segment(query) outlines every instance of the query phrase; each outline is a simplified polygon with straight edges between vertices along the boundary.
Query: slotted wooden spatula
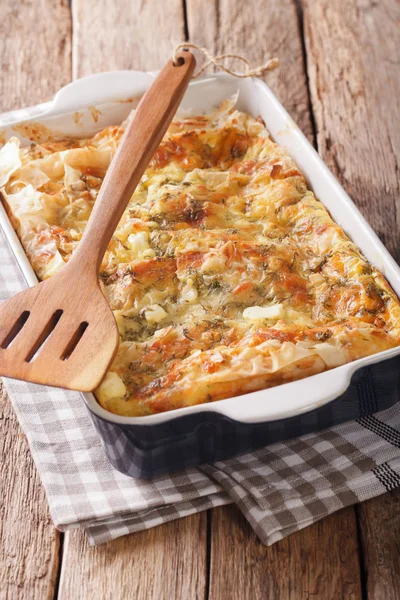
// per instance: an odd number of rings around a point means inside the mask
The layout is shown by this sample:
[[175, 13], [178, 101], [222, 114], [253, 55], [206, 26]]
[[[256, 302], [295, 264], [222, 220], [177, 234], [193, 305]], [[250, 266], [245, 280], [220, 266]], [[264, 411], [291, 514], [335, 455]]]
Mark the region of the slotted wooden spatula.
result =
[[167, 63], [141, 101], [132, 120], [126, 129], [117, 152], [106, 175], [84, 234], [77, 250], [69, 262], [53, 277], [13, 297], [0, 305], [0, 375], [47, 385], [90, 392], [98, 386], [117, 352], [119, 341], [118, 329], [112, 312], [100, 288], [99, 281], [100, 265], [108, 244], [127, 204], [176, 111], [187, 87], [195, 66], [195, 59], [190, 52], [183, 51]]

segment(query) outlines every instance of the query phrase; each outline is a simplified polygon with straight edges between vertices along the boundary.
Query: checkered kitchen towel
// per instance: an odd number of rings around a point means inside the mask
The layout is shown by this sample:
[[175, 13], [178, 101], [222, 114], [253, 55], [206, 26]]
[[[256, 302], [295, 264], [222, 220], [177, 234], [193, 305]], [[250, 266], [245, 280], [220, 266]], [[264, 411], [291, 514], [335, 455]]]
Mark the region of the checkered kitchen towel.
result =
[[[37, 386], [8, 379], [5, 384], [13, 405], [26, 436], [46, 491], [52, 517], [56, 526], [62, 530], [78, 527], [84, 528], [92, 544], [99, 544], [118, 537], [216, 506], [235, 502], [263, 542], [269, 545], [295, 531], [302, 528], [343, 507], [373, 497], [400, 486], [400, 404], [376, 415], [284, 443], [275, 444], [233, 459], [158, 477], [150, 481], [132, 479], [114, 470], [109, 464], [87, 411], [78, 393]], [[0, 300], [22, 290], [25, 285], [18, 267], [0, 231]]]

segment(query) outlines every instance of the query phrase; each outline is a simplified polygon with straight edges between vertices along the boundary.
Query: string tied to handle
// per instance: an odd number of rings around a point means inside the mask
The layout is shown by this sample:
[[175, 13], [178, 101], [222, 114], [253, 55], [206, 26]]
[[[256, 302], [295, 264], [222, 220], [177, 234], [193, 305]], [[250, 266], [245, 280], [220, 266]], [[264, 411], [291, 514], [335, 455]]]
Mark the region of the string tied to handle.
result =
[[[270, 58], [265, 64], [257, 67], [251, 67], [250, 63], [245, 57], [235, 54], [228, 53], [214, 56], [208, 50], [193, 43], [186, 42], [178, 44], [174, 49], [173, 56], [174, 65], [176, 62], [176, 56], [179, 51], [186, 48], [197, 50], [202, 53], [206, 60], [197, 72], [193, 75], [193, 79], [199, 76], [211, 65], [213, 65], [217, 68], [237, 78], [246, 78], [262, 76], [265, 72], [271, 71], [277, 68], [280, 63], [277, 57]], [[235, 59], [241, 61], [244, 66], [244, 70], [240, 72], [236, 71], [225, 66], [223, 63], [227, 59]]]

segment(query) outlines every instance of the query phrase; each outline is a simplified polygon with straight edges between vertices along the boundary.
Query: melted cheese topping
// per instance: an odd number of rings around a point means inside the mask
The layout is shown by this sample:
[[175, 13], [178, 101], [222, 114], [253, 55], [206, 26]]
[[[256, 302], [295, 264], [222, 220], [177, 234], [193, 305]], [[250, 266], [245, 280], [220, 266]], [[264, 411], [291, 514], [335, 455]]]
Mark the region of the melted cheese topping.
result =
[[[114, 312], [121, 337], [118, 355], [96, 394], [101, 406], [120, 415], [144, 415], [199, 403], [208, 402], [299, 379], [400, 344], [400, 303], [383, 276], [370, 265], [307, 187], [304, 178], [285, 151], [272, 142], [262, 122], [234, 109], [233, 102], [226, 101], [219, 110], [206, 116], [191, 117], [173, 123], [138, 186], [109, 245], [100, 270], [103, 289]], [[70, 258], [81, 238], [104, 177], [120, 139], [124, 127], [110, 127], [90, 139], [56, 140], [20, 149], [15, 137], [0, 152], [0, 182], [8, 211], [33, 268], [41, 279], [51, 276]]]

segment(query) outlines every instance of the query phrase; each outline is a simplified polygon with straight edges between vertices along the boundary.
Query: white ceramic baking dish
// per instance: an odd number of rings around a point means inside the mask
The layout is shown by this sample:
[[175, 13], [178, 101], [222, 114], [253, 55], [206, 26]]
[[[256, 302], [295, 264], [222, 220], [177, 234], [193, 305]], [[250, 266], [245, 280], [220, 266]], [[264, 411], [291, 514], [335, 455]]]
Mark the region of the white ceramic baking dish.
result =
[[[397, 294], [400, 295], [400, 269], [389, 253], [311, 145], [265, 83], [256, 79], [238, 80], [224, 74], [217, 74], [191, 82], [182, 104], [182, 109], [197, 113], [206, 112], [239, 90], [238, 108], [256, 116], [261, 115], [273, 139], [287, 150], [306, 177], [314, 193], [327, 207], [334, 218], [363, 252], [367, 259], [384, 274]], [[289, 418], [319, 408], [344, 394], [355, 372], [364, 367], [400, 355], [398, 347], [353, 362], [308, 378], [260, 391], [208, 404], [189, 407], [155, 415], [135, 418], [114, 415], [100, 407], [92, 394], [82, 394], [89, 410], [103, 421], [124, 426], [149, 426], [168, 422], [182, 416], [203, 412], [216, 413], [244, 424], [265, 423]], [[98, 74], [78, 80], [61, 89], [51, 102], [0, 115], [0, 135], [4, 141], [14, 134], [24, 143], [30, 143], [29, 138], [24, 137], [21, 125], [33, 122], [55, 131], [74, 136], [88, 136], [108, 125], [120, 123], [124, 119], [154, 78], [154, 74], [136, 71], [118, 71]], [[0, 204], [0, 223], [28, 284], [33, 285], [38, 281], [2, 206]]]

